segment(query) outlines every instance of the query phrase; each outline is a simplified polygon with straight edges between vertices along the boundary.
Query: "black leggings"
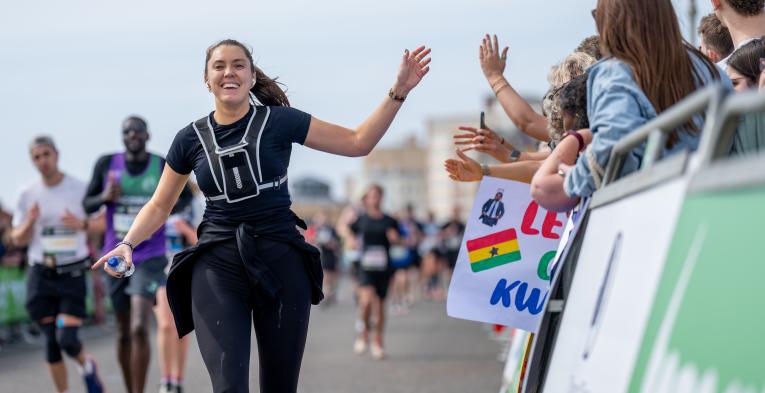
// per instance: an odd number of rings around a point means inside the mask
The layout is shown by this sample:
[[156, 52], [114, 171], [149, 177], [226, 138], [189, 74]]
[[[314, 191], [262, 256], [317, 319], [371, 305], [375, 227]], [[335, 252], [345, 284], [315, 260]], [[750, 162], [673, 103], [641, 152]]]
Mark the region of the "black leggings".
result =
[[260, 392], [265, 393], [296, 393], [300, 368], [305, 345], [311, 304], [311, 285], [299, 252], [290, 245], [258, 238], [257, 243], [258, 254], [282, 284], [278, 301], [265, 301], [262, 294], [250, 285], [234, 239], [217, 245], [200, 254], [193, 267], [192, 286], [192, 310], [198, 344], [212, 382], [214, 392], [248, 392], [251, 331], [250, 322], [254, 325], [257, 339], [260, 369]]

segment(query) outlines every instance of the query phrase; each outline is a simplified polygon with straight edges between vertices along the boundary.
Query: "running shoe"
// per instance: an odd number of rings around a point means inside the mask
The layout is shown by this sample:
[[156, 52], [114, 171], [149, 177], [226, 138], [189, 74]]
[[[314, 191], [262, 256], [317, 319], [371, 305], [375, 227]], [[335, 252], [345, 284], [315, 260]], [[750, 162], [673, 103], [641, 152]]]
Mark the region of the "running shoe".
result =
[[367, 348], [367, 342], [363, 338], [359, 337], [355, 340], [353, 347], [353, 350], [356, 355], [360, 355], [366, 352]]
[[370, 351], [373, 358], [373, 359], [377, 360], [381, 360], [385, 358], [385, 353], [383, 348], [378, 343], [374, 342], [371, 344]]
[[103, 393], [103, 385], [98, 375], [97, 371], [97, 367], [95, 362], [92, 358], [88, 356], [85, 361], [85, 363], [82, 368], [82, 376], [87, 389], [87, 393]]
[[158, 393], [173, 393], [174, 391], [174, 386], [168, 381], [169, 382], [164, 382], [160, 384]]

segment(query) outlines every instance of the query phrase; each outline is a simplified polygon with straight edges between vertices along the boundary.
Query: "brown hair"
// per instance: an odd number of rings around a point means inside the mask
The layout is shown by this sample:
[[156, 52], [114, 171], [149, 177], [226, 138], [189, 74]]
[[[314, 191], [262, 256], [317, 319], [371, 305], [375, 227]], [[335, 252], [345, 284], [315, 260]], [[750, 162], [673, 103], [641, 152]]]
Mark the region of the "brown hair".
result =
[[269, 106], [290, 106], [289, 101], [285, 93], [279, 85], [284, 85], [276, 81], [278, 78], [270, 78], [258, 67], [254, 63], [251, 51], [247, 46], [236, 40], [230, 39], [226, 39], [218, 42], [207, 48], [206, 55], [204, 72], [205, 78], [207, 75], [207, 67], [213, 51], [219, 47], [224, 46], [235, 46], [241, 48], [249, 60], [252, 72], [256, 73], [256, 83], [250, 90], [253, 95], [264, 105]]
[[[679, 24], [671, 0], [598, 0], [595, 18], [601, 41], [601, 47], [610, 55], [621, 60], [630, 66], [635, 81], [659, 114], [697, 89], [696, 80], [704, 82], [689, 56], [697, 56], [715, 79], [719, 79], [720, 75], [715, 65], [696, 49], [685, 43], [681, 35]], [[698, 126], [690, 119], [684, 129], [691, 132], [698, 132]], [[677, 131], [670, 135], [666, 146], [671, 147], [677, 139]]]
[[698, 30], [699, 35], [706, 46], [715, 51], [719, 55], [721, 59], [728, 57], [730, 55], [734, 48], [730, 33], [727, 27], [725, 27], [714, 13], [702, 17]]
[[765, 0], [725, 0], [737, 14], [745, 16], [754, 16], [758, 15], [763, 12], [763, 10], [765, 7]]
[[732, 54], [728, 61], [728, 67], [731, 67], [747, 79], [750, 85], [756, 86], [760, 77], [760, 59], [765, 57], [765, 37], [749, 42], [741, 47]]

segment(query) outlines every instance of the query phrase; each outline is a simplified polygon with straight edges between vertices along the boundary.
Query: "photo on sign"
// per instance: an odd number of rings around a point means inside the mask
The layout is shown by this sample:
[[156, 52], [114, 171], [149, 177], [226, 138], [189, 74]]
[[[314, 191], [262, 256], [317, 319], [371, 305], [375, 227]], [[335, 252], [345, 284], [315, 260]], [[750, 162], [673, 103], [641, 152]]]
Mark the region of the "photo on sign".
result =
[[493, 198], [489, 199], [483, 204], [479, 218], [481, 223], [490, 227], [496, 226], [505, 213], [504, 203], [502, 201], [504, 190], [500, 188], [498, 188]]

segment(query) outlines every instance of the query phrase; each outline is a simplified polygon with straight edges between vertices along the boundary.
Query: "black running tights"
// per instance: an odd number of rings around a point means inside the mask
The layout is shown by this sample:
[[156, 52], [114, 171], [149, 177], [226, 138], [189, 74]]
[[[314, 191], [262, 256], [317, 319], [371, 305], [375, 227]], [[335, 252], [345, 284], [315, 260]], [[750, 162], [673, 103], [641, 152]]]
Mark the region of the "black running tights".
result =
[[192, 279], [192, 309], [197, 341], [212, 382], [213, 391], [217, 393], [248, 392], [251, 331], [250, 323], [254, 325], [258, 345], [261, 393], [296, 393], [301, 362], [305, 345], [310, 311], [311, 289], [310, 282], [299, 252], [288, 244], [258, 239], [257, 244], [258, 254], [282, 284], [278, 301], [255, 301], [263, 294], [251, 287], [234, 240], [216, 245], [200, 254], [195, 263]]

